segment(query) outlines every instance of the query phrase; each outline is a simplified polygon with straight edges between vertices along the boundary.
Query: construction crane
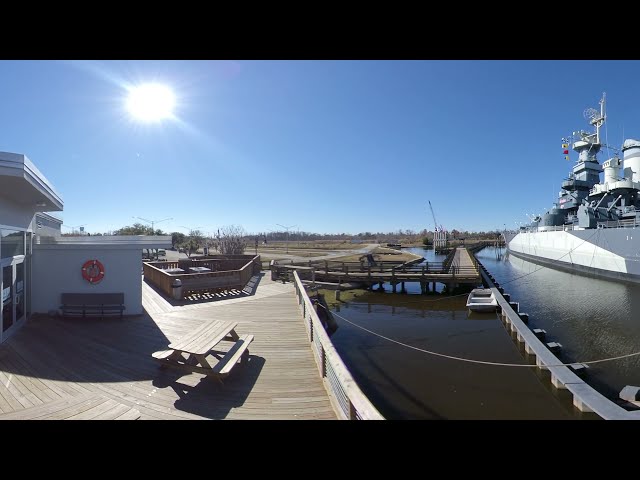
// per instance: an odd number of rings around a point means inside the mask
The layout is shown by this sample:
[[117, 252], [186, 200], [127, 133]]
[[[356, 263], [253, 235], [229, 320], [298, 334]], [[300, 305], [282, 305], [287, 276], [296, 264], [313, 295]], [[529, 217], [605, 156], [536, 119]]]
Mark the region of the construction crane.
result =
[[429, 206], [433, 217], [434, 223], [434, 231], [442, 231], [444, 230], [443, 227], [438, 225], [436, 219], [434, 211], [430, 202], [429, 200]]

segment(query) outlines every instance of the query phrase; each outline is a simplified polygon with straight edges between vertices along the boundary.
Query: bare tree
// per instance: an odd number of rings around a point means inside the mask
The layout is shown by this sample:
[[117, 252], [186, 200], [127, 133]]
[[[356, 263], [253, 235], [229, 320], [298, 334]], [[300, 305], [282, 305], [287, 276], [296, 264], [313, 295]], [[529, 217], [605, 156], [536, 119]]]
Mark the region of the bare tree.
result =
[[188, 236], [184, 237], [183, 241], [179, 245], [180, 248], [183, 248], [188, 257], [190, 258], [191, 254], [196, 253], [199, 248], [205, 244], [205, 239], [201, 231], [197, 230], [191, 230]]
[[246, 247], [246, 243], [244, 239], [246, 233], [242, 226], [231, 225], [220, 228], [218, 232], [218, 248], [221, 254], [235, 255], [244, 253]]

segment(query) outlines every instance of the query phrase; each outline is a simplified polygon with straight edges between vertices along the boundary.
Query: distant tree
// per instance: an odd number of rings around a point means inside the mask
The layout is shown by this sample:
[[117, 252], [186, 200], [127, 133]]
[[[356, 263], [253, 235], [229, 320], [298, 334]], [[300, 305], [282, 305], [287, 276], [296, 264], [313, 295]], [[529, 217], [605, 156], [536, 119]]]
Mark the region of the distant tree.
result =
[[431, 246], [432, 245], [432, 241], [427, 237], [425, 236], [422, 241], [423, 245], [427, 246]]
[[139, 223], [136, 223], [131, 226], [127, 226], [115, 231], [113, 235], [153, 235], [153, 230], [149, 227]]
[[186, 236], [182, 242], [178, 244], [178, 248], [183, 248], [189, 258], [192, 254], [197, 252], [199, 248], [205, 244], [205, 239], [202, 233], [198, 230], [193, 230]]
[[245, 242], [246, 233], [243, 228], [244, 227], [233, 225], [223, 227], [219, 230], [218, 247], [221, 254], [234, 255], [243, 254], [246, 247], [246, 240]]
[[173, 232], [171, 233], [172, 239], [172, 244], [175, 249], [179, 245], [185, 242], [186, 236], [186, 235], [180, 232]]
[[153, 229], [149, 226], [144, 225], [140, 223], [136, 223], [131, 226], [126, 226], [113, 232], [113, 235], [156, 235], [160, 236], [165, 234], [162, 230], [158, 229]]

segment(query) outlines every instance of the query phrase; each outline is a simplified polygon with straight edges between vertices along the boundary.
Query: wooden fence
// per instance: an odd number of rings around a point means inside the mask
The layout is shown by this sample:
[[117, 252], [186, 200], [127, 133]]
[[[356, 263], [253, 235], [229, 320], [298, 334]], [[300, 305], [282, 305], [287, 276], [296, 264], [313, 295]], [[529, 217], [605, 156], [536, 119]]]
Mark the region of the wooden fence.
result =
[[[182, 286], [182, 297], [195, 293], [233, 289], [242, 289], [252, 277], [260, 272], [261, 266], [260, 256], [242, 255], [219, 258], [212, 257], [203, 259], [183, 259], [171, 262], [143, 262], [143, 270], [145, 278], [168, 296], [173, 296], [173, 289], [172, 284], [175, 279], [180, 279]], [[169, 273], [166, 269], [180, 268], [188, 272], [189, 267], [204, 267], [210, 269], [210, 272], [200, 273]]]

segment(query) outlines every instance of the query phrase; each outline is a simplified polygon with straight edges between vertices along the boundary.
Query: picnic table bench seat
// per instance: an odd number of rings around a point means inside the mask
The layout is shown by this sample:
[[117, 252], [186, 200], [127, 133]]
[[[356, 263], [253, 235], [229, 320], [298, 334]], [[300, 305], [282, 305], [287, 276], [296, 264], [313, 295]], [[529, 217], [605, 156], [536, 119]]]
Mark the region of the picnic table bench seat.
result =
[[[169, 366], [190, 372], [200, 373], [221, 380], [228, 376], [236, 365], [245, 362], [249, 355], [248, 347], [254, 339], [254, 335], [246, 334], [238, 336], [235, 330], [237, 322], [229, 322], [213, 321], [204, 324], [175, 342], [171, 343], [169, 348], [152, 353], [152, 357], [163, 366]], [[215, 350], [220, 341], [234, 342], [228, 351]]]

